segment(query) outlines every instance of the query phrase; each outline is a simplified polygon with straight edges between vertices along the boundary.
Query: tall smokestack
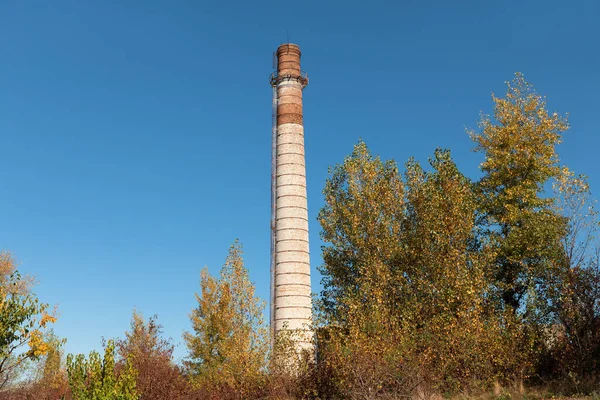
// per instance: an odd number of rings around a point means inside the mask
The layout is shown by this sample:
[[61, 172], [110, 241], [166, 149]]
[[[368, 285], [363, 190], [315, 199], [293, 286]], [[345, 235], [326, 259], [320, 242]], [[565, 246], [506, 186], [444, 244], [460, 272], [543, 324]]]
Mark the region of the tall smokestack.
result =
[[301, 71], [300, 64], [301, 51], [296, 44], [282, 44], [277, 50], [277, 71], [270, 77], [273, 90], [273, 113], [272, 219], [271, 314], [271, 329], [274, 337], [284, 329], [298, 332], [298, 348], [310, 348], [310, 334], [309, 327], [312, 317], [307, 202], [304, 142], [302, 91], [308, 83], [307, 76]]

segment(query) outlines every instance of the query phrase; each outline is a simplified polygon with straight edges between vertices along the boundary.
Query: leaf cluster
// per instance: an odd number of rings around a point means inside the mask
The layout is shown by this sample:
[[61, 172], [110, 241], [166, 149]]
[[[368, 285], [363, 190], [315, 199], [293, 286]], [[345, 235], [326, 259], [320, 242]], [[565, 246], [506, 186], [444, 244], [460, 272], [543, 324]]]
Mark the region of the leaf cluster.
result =
[[136, 389], [136, 377], [137, 373], [132, 364], [132, 360], [128, 359], [117, 372], [115, 360], [115, 345], [113, 341], [108, 341], [104, 349], [103, 358], [97, 351], [92, 351], [87, 358], [82, 354], [75, 356], [69, 354], [67, 358], [67, 372], [73, 400], [137, 400], [141, 397]]
[[185, 364], [194, 386], [199, 388], [207, 385], [222, 386], [232, 388], [244, 396], [253, 390], [264, 378], [269, 340], [263, 316], [264, 302], [255, 296], [255, 290], [243, 261], [241, 245], [236, 241], [231, 247], [227, 258], [218, 278], [211, 276], [207, 268], [202, 269], [200, 282], [201, 292], [195, 296], [199, 305], [190, 314], [193, 331], [184, 333], [184, 339], [189, 350], [189, 356]]
[[50, 347], [44, 338], [44, 331], [48, 324], [54, 323], [56, 319], [55, 315], [49, 311], [49, 306], [41, 302], [31, 291], [31, 279], [23, 278], [16, 268], [15, 261], [9, 253], [3, 252], [0, 255], [0, 390], [10, 384], [15, 372], [29, 360], [37, 360], [48, 353]]

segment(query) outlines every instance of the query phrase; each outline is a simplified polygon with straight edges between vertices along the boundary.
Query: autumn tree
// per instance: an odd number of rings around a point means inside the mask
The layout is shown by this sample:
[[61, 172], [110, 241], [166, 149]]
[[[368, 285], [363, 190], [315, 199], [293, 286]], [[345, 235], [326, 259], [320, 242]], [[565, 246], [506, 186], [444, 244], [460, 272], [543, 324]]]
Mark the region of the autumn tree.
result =
[[[22, 399], [51, 400], [68, 398], [69, 392], [66, 369], [64, 368], [63, 349], [66, 339], [62, 339], [57, 336], [51, 328], [43, 334], [43, 339], [46, 344], [48, 349], [45, 355], [36, 360], [32, 360], [26, 364], [19, 375], [19, 383], [9, 391], [7, 399], [21, 400]], [[5, 399], [1, 395], [0, 398]]]
[[403, 318], [416, 336], [415, 341], [420, 362], [427, 366], [426, 376], [437, 390], [453, 392], [488, 387], [495, 379], [507, 382], [526, 375], [534, 368], [528, 353], [523, 351], [523, 332], [517, 329], [507, 329], [511, 322], [501, 317], [490, 300], [490, 282], [485, 268], [495, 255], [495, 249], [488, 241], [477, 241], [477, 201], [471, 181], [460, 172], [447, 151], [438, 149], [430, 160], [431, 170], [425, 172], [418, 163], [410, 161], [406, 167], [407, 213], [406, 233], [403, 241], [406, 251], [405, 268], [408, 281], [406, 296], [412, 300], [406, 301], [408, 311]]
[[117, 372], [115, 357], [115, 346], [113, 341], [108, 341], [105, 346], [103, 358], [97, 351], [92, 351], [87, 359], [82, 353], [74, 357], [71, 353], [67, 357], [67, 365], [68, 379], [73, 400], [138, 400], [140, 397], [136, 388], [136, 378], [137, 372], [134, 368], [131, 359], [126, 360], [121, 368]]
[[561, 252], [560, 242], [564, 232], [564, 219], [552, 209], [553, 199], [543, 195], [546, 184], [558, 175], [560, 170], [556, 147], [561, 141], [561, 134], [569, 128], [565, 118], [547, 111], [546, 102], [521, 75], [517, 74], [512, 82], [507, 83], [507, 91], [504, 98], [492, 96], [494, 103], [494, 120], [484, 114], [479, 124], [479, 131], [470, 131], [471, 136], [476, 145], [475, 149], [486, 157], [480, 166], [483, 176], [477, 184], [480, 218], [479, 222], [484, 240], [491, 240], [496, 248], [496, 255], [490, 266], [501, 305], [512, 312], [522, 311], [527, 301], [533, 301], [539, 278]]
[[29, 387], [29, 391], [33, 392], [34, 397], [40, 399], [56, 399], [66, 396], [68, 391], [68, 385], [66, 369], [64, 363], [64, 356], [63, 347], [68, 340], [58, 337], [51, 329], [44, 333], [44, 339], [48, 349], [45, 355], [38, 360], [33, 367], [35, 374], [34, 380]]
[[31, 279], [23, 278], [17, 270], [13, 257], [8, 252], [1, 252], [0, 257], [0, 390], [7, 387], [17, 371], [29, 360], [37, 360], [48, 353], [51, 348], [44, 338], [44, 332], [48, 325], [56, 321], [55, 315], [49, 311], [49, 305], [40, 302], [31, 290], [32, 283]]
[[365, 143], [360, 141], [343, 163], [332, 168], [324, 187], [325, 205], [318, 215], [322, 228], [321, 237], [326, 244], [323, 248], [323, 264], [320, 268], [324, 287], [321, 294], [319, 314], [323, 315], [322, 325], [317, 331], [318, 368], [327, 375], [326, 381], [331, 383], [327, 397], [374, 398], [392, 392], [410, 396], [410, 380], [417, 378], [410, 365], [406, 365], [398, 340], [402, 337], [399, 316], [405, 305], [396, 302], [402, 298], [406, 283], [399, 262], [403, 255], [401, 244], [406, 216], [404, 183], [395, 162], [382, 160], [372, 155]]
[[549, 374], [553, 377], [567, 376], [575, 382], [596, 376], [600, 370], [600, 244], [598, 240], [600, 221], [595, 201], [592, 197], [587, 177], [583, 175], [576, 175], [566, 167], [563, 167], [553, 186], [556, 211], [567, 220], [566, 233], [562, 238], [563, 256], [555, 260], [554, 266], [546, 276], [543, 287], [550, 318], [547, 341], [551, 358], [550, 369], [539, 373]]
[[131, 321], [130, 330], [125, 333], [125, 338], [116, 342], [116, 349], [122, 363], [131, 360], [133, 368], [137, 371], [136, 382], [136, 387], [141, 400], [151, 400], [174, 399], [179, 398], [185, 392], [186, 384], [180, 371], [173, 361], [174, 346], [169, 340], [162, 338], [162, 327], [158, 322], [156, 316], [145, 319], [142, 314], [134, 310]]
[[501, 338], [500, 325], [485, 299], [488, 289], [484, 268], [490, 256], [485, 244], [475, 247], [476, 200], [471, 182], [459, 172], [448, 151], [437, 150], [430, 161], [431, 171], [426, 171], [415, 161], [407, 162], [404, 181], [393, 161], [384, 161], [371, 155], [365, 144], [360, 142], [342, 164], [335, 167], [325, 185], [325, 206], [319, 214], [324, 242], [322, 274], [324, 278], [323, 305], [322, 310], [330, 324], [320, 330], [320, 356], [336, 367], [330, 369], [335, 375], [344, 396], [376, 396], [393, 391], [400, 396], [410, 396], [410, 391], [426, 380], [441, 390], [460, 390], [476, 382], [489, 383], [509, 362], [501, 357], [510, 341]]
[[323, 265], [319, 267], [322, 276], [323, 290], [316, 304], [322, 306], [316, 310], [324, 318], [317, 330], [317, 351], [319, 359], [318, 367], [330, 374], [327, 381], [332, 382], [337, 393], [328, 393], [329, 397], [350, 396], [354, 394], [375, 394], [385, 381], [388, 386], [397, 386], [395, 379], [387, 380], [382, 376], [395, 377], [401, 364], [395, 362], [393, 343], [397, 332], [397, 320], [395, 310], [402, 309], [402, 304], [394, 304], [402, 287], [395, 285], [395, 260], [399, 257], [404, 213], [404, 186], [396, 164], [392, 161], [385, 162], [371, 154], [365, 143], [361, 141], [354, 148], [352, 153], [344, 159], [343, 164], [332, 167], [324, 188], [325, 204], [318, 217], [322, 227], [321, 237], [327, 245], [323, 247]]
[[244, 265], [241, 245], [236, 241], [231, 248], [218, 278], [211, 277], [207, 268], [202, 269], [200, 282], [201, 292], [195, 295], [198, 305], [190, 314], [193, 331], [185, 333], [184, 337], [189, 353], [186, 365], [192, 381], [197, 388], [213, 387], [216, 391], [223, 388], [233, 390], [239, 398], [248, 398], [260, 383], [265, 371], [268, 340], [263, 314], [264, 303], [255, 296], [255, 288], [249, 278], [248, 271]]
[[350, 306], [352, 299], [358, 296], [372, 299], [361, 303], [366, 307], [377, 306], [394, 307], [395, 300], [392, 293], [388, 293], [393, 273], [393, 261], [400, 249], [399, 243], [404, 215], [404, 190], [401, 176], [394, 161], [383, 162], [380, 158], [371, 155], [365, 143], [361, 141], [343, 163], [330, 170], [331, 176], [326, 182], [324, 190], [325, 204], [318, 217], [322, 227], [321, 237], [328, 245], [322, 248], [324, 264], [320, 267], [324, 288], [321, 298], [328, 322], [349, 323], [348, 319], [353, 310]]

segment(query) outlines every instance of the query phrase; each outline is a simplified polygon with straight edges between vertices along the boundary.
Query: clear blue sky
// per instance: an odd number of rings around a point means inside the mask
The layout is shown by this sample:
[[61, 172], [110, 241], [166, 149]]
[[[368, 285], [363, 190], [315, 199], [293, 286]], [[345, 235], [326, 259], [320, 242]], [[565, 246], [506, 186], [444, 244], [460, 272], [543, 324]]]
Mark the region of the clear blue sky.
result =
[[462, 171], [476, 179], [479, 160], [464, 129], [475, 126], [480, 110], [491, 112], [490, 92], [504, 93], [504, 83], [520, 70], [548, 99], [550, 109], [570, 114], [572, 126], [560, 148], [562, 160], [578, 172], [590, 175], [593, 190], [600, 191], [598, 116], [600, 85], [600, 6], [598, 1], [324, 1], [279, 2], [271, 1], [1, 1], [0, 6], [0, 248], [10, 249], [21, 262], [21, 270], [38, 278], [36, 292], [43, 301], [58, 305], [61, 316], [54, 329], [68, 339], [67, 352], [86, 352], [100, 346], [100, 338], [123, 335], [135, 306], [147, 315], [158, 314], [168, 336], [181, 343], [181, 332], [189, 328], [188, 313], [194, 305], [202, 265], [217, 273], [234, 238], [243, 241], [247, 264], [260, 296], [269, 299], [269, 243], [271, 91], [268, 82], [274, 49], [288, 37], [303, 50], [302, 66], [310, 75], [310, 84], [305, 91], [305, 122], [308, 186], [314, 292], [319, 290], [320, 239], [316, 216], [323, 203], [321, 191], [330, 165], [341, 162], [361, 136], [376, 154], [404, 163], [411, 155], [424, 162], [437, 146], [450, 148]]

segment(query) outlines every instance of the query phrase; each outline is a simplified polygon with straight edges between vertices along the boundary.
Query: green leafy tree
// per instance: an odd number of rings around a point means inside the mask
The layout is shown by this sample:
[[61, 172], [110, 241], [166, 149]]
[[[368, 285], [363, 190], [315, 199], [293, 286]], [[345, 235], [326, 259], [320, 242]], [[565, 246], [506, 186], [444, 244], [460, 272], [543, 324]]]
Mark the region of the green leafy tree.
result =
[[54, 313], [49, 312], [49, 305], [39, 302], [38, 298], [31, 292], [32, 281], [21, 276], [17, 270], [13, 257], [8, 252], [1, 252], [0, 257], [0, 390], [8, 386], [16, 376], [16, 372], [20, 370], [28, 360], [38, 360], [49, 352], [50, 347], [44, 339], [44, 332], [48, 325], [57, 321]]
[[263, 315], [264, 303], [255, 296], [255, 289], [249, 278], [247, 270], [243, 262], [241, 245], [236, 241], [231, 247], [227, 258], [218, 279], [213, 278], [205, 267], [201, 273], [201, 293], [196, 295], [198, 305], [190, 314], [193, 331], [183, 334], [189, 353], [186, 365], [196, 387], [229, 387], [242, 398], [247, 398], [264, 377], [268, 344], [268, 337]]
[[115, 364], [115, 346], [113, 341], [107, 341], [104, 351], [103, 359], [98, 352], [92, 351], [87, 359], [82, 353], [74, 357], [71, 353], [67, 357], [67, 367], [68, 379], [73, 399], [78, 400], [138, 400], [140, 397], [136, 389], [136, 377], [137, 373], [132, 364], [132, 360], [128, 359], [118, 372]]

